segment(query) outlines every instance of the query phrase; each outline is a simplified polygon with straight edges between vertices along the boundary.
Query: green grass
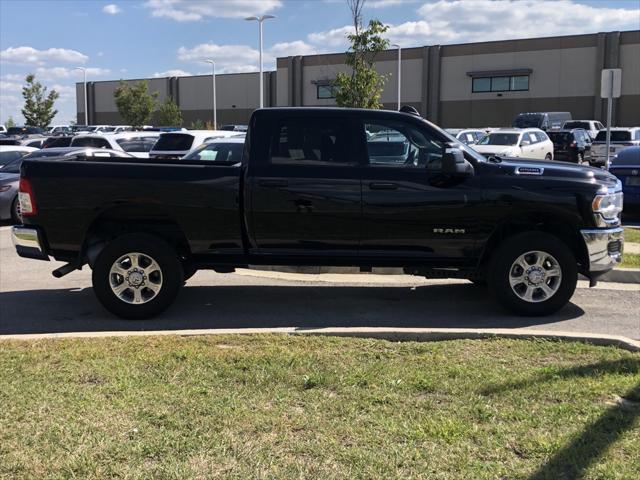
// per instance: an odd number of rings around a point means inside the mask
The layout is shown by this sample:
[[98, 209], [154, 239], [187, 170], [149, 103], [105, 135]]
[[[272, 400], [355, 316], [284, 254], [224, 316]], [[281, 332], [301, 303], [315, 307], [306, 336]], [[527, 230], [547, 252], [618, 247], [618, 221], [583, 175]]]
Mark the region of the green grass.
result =
[[639, 243], [640, 245], [640, 229], [634, 228], [625, 228], [624, 231], [624, 236], [625, 242], [634, 243]]
[[640, 268], [640, 254], [623, 253], [622, 257], [622, 261], [619, 265], [620, 268]]
[[[218, 478], [243, 479], [380, 479], [403, 478], [474, 479], [629, 479], [640, 476], [640, 355], [610, 347], [598, 347], [575, 343], [505, 340], [394, 343], [374, 340], [264, 335], [260, 336], [155, 337], [103, 339], [75, 339], [0, 343], [0, 479], [82, 478], [173, 479]], [[617, 397], [627, 397], [631, 402], [615, 403]]]

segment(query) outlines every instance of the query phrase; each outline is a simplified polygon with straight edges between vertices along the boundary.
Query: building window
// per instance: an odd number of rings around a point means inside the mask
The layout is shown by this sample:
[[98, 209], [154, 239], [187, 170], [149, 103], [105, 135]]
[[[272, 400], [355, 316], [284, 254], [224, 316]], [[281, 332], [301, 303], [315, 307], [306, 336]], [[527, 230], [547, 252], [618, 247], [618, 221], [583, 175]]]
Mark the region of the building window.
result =
[[317, 99], [330, 99], [335, 98], [335, 87], [332, 85], [317, 85]]
[[517, 75], [515, 76], [504, 76], [482, 77], [474, 77], [472, 80], [472, 93], [487, 92], [520, 91], [525, 91], [529, 90], [529, 75]]

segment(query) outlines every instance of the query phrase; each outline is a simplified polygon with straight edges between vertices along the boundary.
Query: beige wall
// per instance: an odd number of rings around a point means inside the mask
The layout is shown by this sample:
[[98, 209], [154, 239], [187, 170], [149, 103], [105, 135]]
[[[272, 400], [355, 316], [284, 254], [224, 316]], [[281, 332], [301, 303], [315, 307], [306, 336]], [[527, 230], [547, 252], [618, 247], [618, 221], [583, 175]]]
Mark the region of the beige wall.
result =
[[[256, 108], [259, 104], [259, 73], [243, 73], [241, 74], [225, 74], [216, 76], [216, 101], [218, 110], [235, 108], [239, 109]], [[210, 75], [178, 78], [179, 105], [182, 110], [202, 110], [208, 107], [212, 108], [212, 79]], [[264, 87], [266, 91], [266, 81]]]
[[276, 74], [277, 78], [276, 85], [277, 83], [276, 100], [276, 106], [288, 106], [289, 99], [288, 94], [289, 88], [288, 69], [284, 68], [278, 68]]
[[621, 87], [622, 91], [622, 95], [640, 95], [640, 44], [628, 44], [620, 46], [620, 67], [622, 70], [622, 83]]

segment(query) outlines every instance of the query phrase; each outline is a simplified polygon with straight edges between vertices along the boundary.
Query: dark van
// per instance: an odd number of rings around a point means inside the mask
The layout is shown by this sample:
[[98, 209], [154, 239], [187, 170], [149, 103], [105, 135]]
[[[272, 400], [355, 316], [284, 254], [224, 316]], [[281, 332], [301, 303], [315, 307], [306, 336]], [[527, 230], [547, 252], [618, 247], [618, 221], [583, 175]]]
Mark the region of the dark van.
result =
[[513, 122], [512, 126], [516, 128], [538, 128], [543, 130], [556, 129], [561, 129], [565, 121], [573, 120], [570, 112], [538, 112], [534, 113], [519, 113]]

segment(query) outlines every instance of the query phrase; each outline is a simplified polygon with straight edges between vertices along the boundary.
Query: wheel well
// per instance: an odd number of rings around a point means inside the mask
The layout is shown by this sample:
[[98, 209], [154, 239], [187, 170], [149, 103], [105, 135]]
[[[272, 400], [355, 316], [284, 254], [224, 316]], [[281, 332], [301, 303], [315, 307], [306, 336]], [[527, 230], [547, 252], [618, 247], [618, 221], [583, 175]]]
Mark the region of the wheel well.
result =
[[135, 233], [144, 233], [160, 237], [176, 250], [179, 256], [184, 259], [189, 258], [191, 253], [187, 239], [180, 225], [166, 213], [144, 207], [117, 207], [101, 213], [93, 222], [87, 230], [82, 255], [84, 260], [93, 266], [95, 260], [100, 252], [108, 242], [121, 235]]
[[499, 225], [494, 231], [488, 240], [484, 247], [479, 266], [481, 270], [486, 266], [491, 256], [503, 241], [517, 234], [531, 231], [544, 232], [553, 235], [561, 240], [570, 248], [574, 255], [578, 264], [578, 269], [580, 273], [588, 273], [589, 259], [587, 249], [578, 227], [564, 219], [557, 217], [550, 216], [546, 213], [531, 215], [523, 219], [516, 220], [512, 219]]

